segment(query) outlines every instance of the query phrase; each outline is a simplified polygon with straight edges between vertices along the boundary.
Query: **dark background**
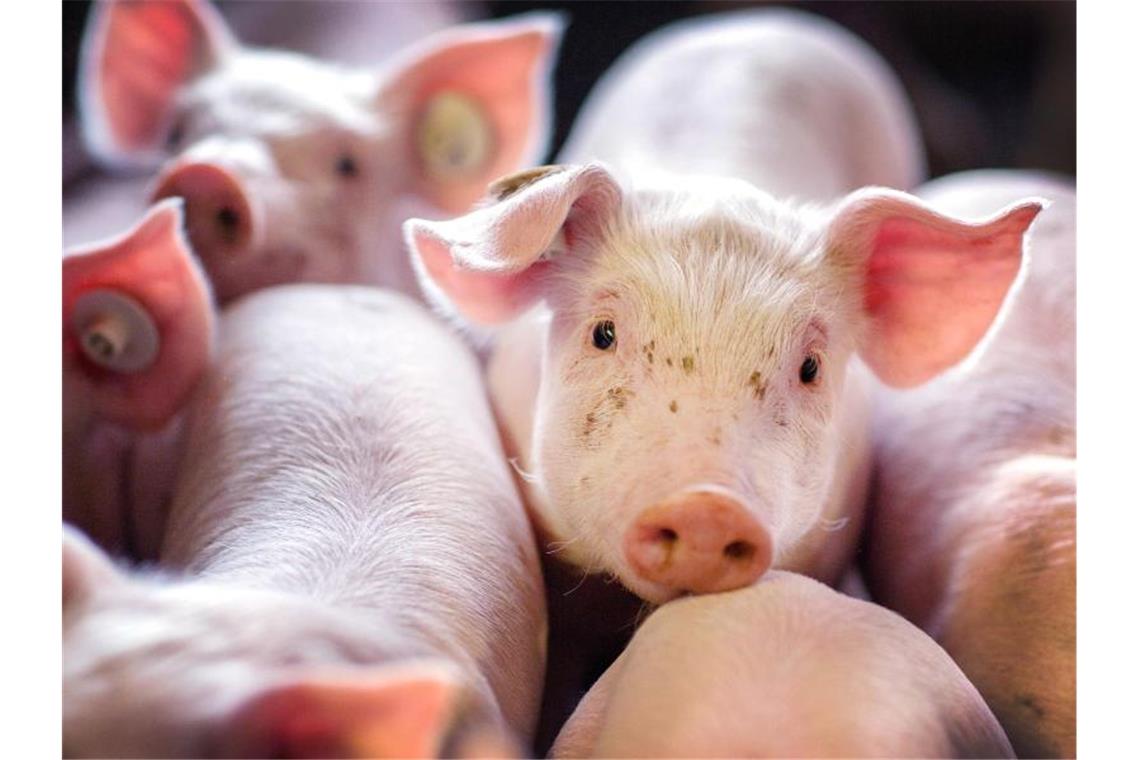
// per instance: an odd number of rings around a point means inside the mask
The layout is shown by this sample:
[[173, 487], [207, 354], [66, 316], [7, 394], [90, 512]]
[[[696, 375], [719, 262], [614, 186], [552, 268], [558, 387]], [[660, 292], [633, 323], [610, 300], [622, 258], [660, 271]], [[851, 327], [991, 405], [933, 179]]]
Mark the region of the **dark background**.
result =
[[[930, 176], [981, 167], [1035, 168], [1075, 175], [1076, 4], [1072, 2], [1026, 1], [974, 2], [808, 2], [784, 3], [831, 18], [870, 42], [898, 73], [915, 106], [927, 146]], [[556, 69], [556, 129], [551, 146], [555, 153], [565, 138], [577, 110], [593, 83], [627, 46], [646, 33], [678, 19], [765, 3], [705, 2], [492, 2], [460, 4], [461, 13], [471, 19], [506, 16], [540, 8], [566, 11], [570, 20]], [[73, 116], [79, 43], [90, 3], [74, 1], [63, 6], [63, 105], [66, 120]], [[280, 2], [271, 12], [287, 14], [300, 7]], [[218, 4], [225, 11], [235, 3], [224, 0]]]

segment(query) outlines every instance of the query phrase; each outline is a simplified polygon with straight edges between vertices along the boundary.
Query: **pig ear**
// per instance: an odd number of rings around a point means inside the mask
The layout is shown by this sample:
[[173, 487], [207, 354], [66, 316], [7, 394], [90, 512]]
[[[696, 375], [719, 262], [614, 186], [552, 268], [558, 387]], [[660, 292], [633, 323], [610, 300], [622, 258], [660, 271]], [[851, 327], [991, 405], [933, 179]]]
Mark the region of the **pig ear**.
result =
[[153, 429], [161, 426], [178, 410], [207, 366], [213, 341], [214, 321], [209, 288], [182, 235], [182, 199], [169, 199], [157, 204], [136, 227], [119, 238], [66, 253], [63, 263], [63, 362], [65, 377], [84, 386], [95, 413], [108, 420], [135, 428]]
[[491, 204], [453, 220], [436, 222], [414, 219], [404, 222], [404, 234], [422, 285], [429, 294], [453, 306], [465, 317], [479, 324], [497, 324], [514, 318], [542, 297], [543, 274], [549, 265], [549, 256], [570, 247], [588, 223], [594, 224], [620, 201], [620, 190], [609, 172], [599, 164], [578, 167], [545, 167], [507, 177], [491, 186]]
[[538, 161], [545, 152], [550, 128], [550, 72], [564, 23], [557, 14], [530, 14], [511, 21], [465, 25], [443, 33], [411, 51], [385, 77], [378, 102], [404, 115], [406, 154], [415, 158], [414, 177], [415, 190], [447, 214], [467, 211], [493, 178]]
[[107, 556], [79, 531], [64, 523], [63, 530], [62, 557], [62, 602], [65, 609], [70, 605], [90, 595], [92, 591], [118, 582], [123, 578]]
[[456, 669], [443, 661], [421, 661], [393, 666], [303, 675], [267, 689], [247, 700], [220, 728], [221, 757], [343, 757], [347, 758], [438, 757], [450, 746], [452, 736], [461, 725], [469, 696]]
[[174, 0], [154, 3], [137, 0], [114, 0], [94, 4], [82, 48], [79, 78], [80, 107], [85, 140], [93, 155], [113, 166], [154, 164], [161, 158], [162, 144], [170, 131], [175, 97], [184, 84], [213, 67], [237, 45], [221, 17], [207, 0]]
[[942, 215], [905, 193], [870, 188], [847, 197], [827, 230], [827, 255], [858, 277], [862, 285], [862, 307], [869, 320], [869, 330], [860, 354], [882, 381], [897, 387], [916, 386], [965, 358], [991, 327], [1022, 266], [1023, 235], [1043, 206], [1043, 201], [1029, 200], [1013, 205], [983, 221], [969, 222]]

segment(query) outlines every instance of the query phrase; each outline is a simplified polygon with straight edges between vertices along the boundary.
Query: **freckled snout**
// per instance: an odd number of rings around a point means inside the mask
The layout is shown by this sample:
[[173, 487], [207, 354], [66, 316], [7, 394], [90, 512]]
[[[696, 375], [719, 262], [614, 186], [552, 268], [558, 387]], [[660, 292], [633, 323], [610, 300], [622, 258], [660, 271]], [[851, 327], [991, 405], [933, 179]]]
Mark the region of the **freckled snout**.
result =
[[183, 162], [170, 167], [158, 179], [153, 196], [154, 201], [171, 196], [184, 198], [187, 234], [196, 253], [204, 259], [241, 255], [251, 248], [255, 230], [254, 213], [250, 195], [239, 178], [231, 171], [217, 164], [206, 162]]
[[772, 560], [771, 538], [762, 525], [737, 501], [726, 495], [707, 491], [696, 491], [680, 494], [644, 510], [625, 534], [623, 546], [627, 561], [641, 578], [679, 592], [708, 593], [732, 590], [751, 584], [770, 567]]

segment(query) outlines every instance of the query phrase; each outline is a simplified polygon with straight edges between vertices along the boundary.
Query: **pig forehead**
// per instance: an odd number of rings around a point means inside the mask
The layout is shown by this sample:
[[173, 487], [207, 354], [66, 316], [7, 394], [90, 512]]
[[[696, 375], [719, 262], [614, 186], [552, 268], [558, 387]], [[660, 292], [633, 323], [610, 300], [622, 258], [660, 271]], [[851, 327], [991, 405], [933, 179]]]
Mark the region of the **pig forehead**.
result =
[[687, 217], [656, 212], [648, 216], [635, 212], [614, 225], [599, 239], [596, 254], [579, 263], [574, 274], [579, 282], [578, 292], [593, 305], [614, 297], [653, 322], [680, 329], [686, 326], [722, 329], [736, 325], [754, 330], [763, 325], [765, 332], [794, 327], [843, 307], [842, 290], [832, 280], [818, 252], [818, 237], [798, 221], [761, 216], [742, 217], [738, 213], [718, 211]]
[[365, 133], [380, 128], [384, 121], [373, 104], [375, 78], [362, 72], [345, 69], [294, 54], [271, 51], [260, 51], [241, 54], [221, 69], [193, 83], [182, 100], [187, 108], [208, 110], [221, 127], [243, 127], [252, 131], [260, 127], [294, 128], [315, 125], [336, 126]]

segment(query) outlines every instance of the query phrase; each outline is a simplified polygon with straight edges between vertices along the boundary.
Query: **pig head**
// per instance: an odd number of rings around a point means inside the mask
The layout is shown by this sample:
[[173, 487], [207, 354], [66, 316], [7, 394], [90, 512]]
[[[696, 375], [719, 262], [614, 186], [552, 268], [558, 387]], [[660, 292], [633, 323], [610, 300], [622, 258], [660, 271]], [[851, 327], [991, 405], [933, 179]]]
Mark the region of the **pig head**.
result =
[[[63, 757], [375, 757], [504, 756], [517, 751], [503, 733], [492, 729], [458, 668], [424, 651], [414, 655], [398, 636], [378, 641], [377, 631], [348, 612], [310, 603], [305, 597], [198, 580], [175, 582], [158, 575], [130, 573], [116, 566], [81, 534], [65, 524], [63, 540]], [[396, 653], [411, 656], [397, 663], [376, 663]]]
[[414, 280], [399, 246], [399, 223], [412, 214], [434, 217], [466, 210], [490, 179], [534, 161], [545, 149], [549, 108], [547, 75], [561, 27], [557, 17], [545, 14], [455, 28], [428, 39], [377, 71], [347, 69], [288, 52], [244, 48], [206, 0], [160, 2], [117, 0], [96, 5], [82, 51], [80, 105], [86, 143], [94, 154], [110, 167], [155, 167], [165, 160], [153, 189], [154, 197], [185, 197], [188, 235], [223, 303], [252, 290], [277, 283], [302, 281], [386, 284], [415, 294]]
[[[496, 359], [519, 347], [535, 355], [507, 362], [517, 370], [492, 390], [530, 489], [531, 507], [565, 559], [590, 571], [611, 573], [642, 598], [659, 603], [681, 594], [722, 591], [750, 584], [773, 566], [834, 579], [849, 557], [859, 528], [867, 470], [865, 363], [883, 382], [900, 387], [917, 384], [964, 358], [986, 332], [1019, 272], [1022, 234], [1041, 206], [1033, 201], [1018, 203], [976, 225], [938, 214], [911, 196], [887, 189], [858, 190], [827, 209], [784, 204], [740, 181], [687, 176], [647, 185], [623, 185], [601, 164], [552, 168], [496, 184], [488, 206], [449, 222], [408, 221], [404, 232], [426, 289], [446, 307], [480, 324], [516, 323], [497, 336]], [[530, 388], [523, 399], [507, 397], [517, 387]]]
[[107, 549], [143, 560], [155, 558], [180, 449], [180, 413], [212, 358], [217, 330], [209, 286], [182, 233], [182, 200], [169, 198], [155, 205], [136, 226], [119, 236], [66, 251], [62, 265], [63, 470], [63, 517], [78, 525]]

